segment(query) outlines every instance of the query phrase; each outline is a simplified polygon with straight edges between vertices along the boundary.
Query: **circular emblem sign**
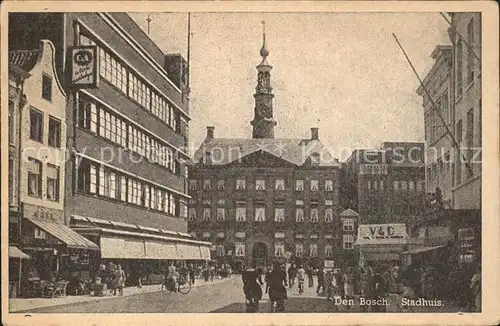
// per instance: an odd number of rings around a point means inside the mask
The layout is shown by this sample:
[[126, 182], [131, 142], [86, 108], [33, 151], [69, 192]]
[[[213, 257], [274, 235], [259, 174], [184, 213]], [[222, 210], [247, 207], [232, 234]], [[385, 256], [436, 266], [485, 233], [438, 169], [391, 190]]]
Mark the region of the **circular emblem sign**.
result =
[[91, 52], [87, 50], [80, 50], [74, 53], [74, 62], [79, 65], [87, 65], [91, 63], [92, 59], [92, 52]]

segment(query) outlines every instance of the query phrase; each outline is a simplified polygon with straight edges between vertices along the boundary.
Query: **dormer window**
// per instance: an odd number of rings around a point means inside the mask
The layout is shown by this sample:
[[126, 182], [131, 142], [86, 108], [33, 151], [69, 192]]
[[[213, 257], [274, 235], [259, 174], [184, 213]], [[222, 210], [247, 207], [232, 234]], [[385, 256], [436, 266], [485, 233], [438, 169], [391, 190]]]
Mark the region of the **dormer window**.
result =
[[319, 166], [320, 161], [320, 157], [319, 153], [313, 153], [310, 157], [312, 167], [313, 166]]

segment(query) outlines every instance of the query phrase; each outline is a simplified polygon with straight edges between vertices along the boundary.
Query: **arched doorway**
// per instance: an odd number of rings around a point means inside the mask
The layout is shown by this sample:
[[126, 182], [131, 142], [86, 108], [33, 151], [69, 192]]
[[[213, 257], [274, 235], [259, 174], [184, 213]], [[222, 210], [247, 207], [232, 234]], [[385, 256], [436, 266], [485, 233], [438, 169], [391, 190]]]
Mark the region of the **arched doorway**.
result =
[[267, 263], [268, 249], [266, 244], [262, 242], [256, 242], [253, 247], [252, 252], [253, 263], [254, 263], [256, 267], [261, 267], [266, 266]]

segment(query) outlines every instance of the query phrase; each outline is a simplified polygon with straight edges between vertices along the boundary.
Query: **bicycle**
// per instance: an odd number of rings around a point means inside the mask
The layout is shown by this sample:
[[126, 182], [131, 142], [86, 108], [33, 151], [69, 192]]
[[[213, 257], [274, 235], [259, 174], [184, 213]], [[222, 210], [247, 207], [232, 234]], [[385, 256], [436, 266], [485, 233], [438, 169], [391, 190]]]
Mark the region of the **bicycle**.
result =
[[166, 279], [163, 283], [162, 281], [161, 290], [163, 291], [168, 289], [169, 293], [175, 292], [179, 292], [182, 294], [188, 294], [190, 291], [192, 286], [186, 277], [181, 276], [178, 280], [176, 286], [173, 283], [171, 278]]

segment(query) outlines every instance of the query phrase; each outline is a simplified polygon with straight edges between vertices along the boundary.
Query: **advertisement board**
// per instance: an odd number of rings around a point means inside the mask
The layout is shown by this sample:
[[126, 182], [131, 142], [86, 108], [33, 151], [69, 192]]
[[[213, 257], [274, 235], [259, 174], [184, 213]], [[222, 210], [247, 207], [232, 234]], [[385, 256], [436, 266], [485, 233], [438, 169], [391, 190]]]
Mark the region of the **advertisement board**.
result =
[[71, 61], [71, 86], [75, 88], [93, 88], [97, 87], [99, 73], [98, 69], [97, 46], [75, 46], [70, 49]]

